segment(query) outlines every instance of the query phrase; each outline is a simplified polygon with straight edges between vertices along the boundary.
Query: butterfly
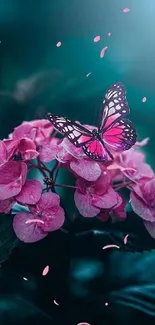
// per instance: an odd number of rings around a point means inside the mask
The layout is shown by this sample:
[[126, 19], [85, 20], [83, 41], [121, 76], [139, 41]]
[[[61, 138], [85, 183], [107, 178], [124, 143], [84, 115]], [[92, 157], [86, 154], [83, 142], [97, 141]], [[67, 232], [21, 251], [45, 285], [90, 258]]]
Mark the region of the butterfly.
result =
[[47, 118], [53, 125], [56, 130], [64, 136], [68, 138], [70, 142], [79, 148], [81, 147], [86, 155], [93, 160], [102, 162], [103, 161], [112, 160], [113, 156], [111, 152], [119, 151], [120, 152], [130, 149], [134, 145], [136, 141], [136, 131], [131, 121], [125, 118], [130, 112], [129, 106], [126, 97], [126, 92], [125, 88], [121, 82], [117, 82], [110, 87], [105, 94], [103, 99], [102, 106], [100, 122], [98, 128], [91, 130], [65, 117], [57, 116], [53, 115], [50, 113], [47, 114]]

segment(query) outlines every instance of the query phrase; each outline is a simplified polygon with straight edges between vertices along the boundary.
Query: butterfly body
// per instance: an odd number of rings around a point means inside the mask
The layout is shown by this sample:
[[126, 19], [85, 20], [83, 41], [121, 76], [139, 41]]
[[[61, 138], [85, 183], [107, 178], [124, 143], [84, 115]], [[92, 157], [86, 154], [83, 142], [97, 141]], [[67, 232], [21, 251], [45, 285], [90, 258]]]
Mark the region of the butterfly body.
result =
[[130, 121], [124, 118], [124, 117], [128, 115], [130, 111], [126, 98], [126, 94], [124, 86], [119, 82], [108, 89], [107, 93], [105, 95], [102, 105], [102, 114], [98, 129], [91, 130], [83, 126], [64, 117], [52, 115], [51, 113], [47, 113], [47, 119], [49, 119], [57, 131], [69, 139], [70, 142], [79, 148], [81, 147], [86, 155], [90, 158], [97, 161], [106, 161], [113, 158], [111, 151], [122, 151], [130, 149], [136, 141], [136, 132], [134, 127]]

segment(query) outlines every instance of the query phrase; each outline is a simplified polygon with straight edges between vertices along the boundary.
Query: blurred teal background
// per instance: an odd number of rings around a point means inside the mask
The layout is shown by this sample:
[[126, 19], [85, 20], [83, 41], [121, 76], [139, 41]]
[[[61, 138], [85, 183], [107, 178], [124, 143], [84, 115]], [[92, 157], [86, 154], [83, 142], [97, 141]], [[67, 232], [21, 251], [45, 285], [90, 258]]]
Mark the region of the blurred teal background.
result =
[[[139, 140], [147, 136], [151, 139], [146, 149], [148, 160], [155, 167], [154, 151], [155, 105], [155, 53], [154, 32], [155, 0], [135, 0], [84, 0], [59, 0], [55, 1], [49, 0], [21, 0], [1, 0], [0, 5], [0, 109], [0, 134], [1, 138], [5, 137], [12, 131], [13, 127], [25, 120], [37, 118], [43, 118], [47, 111], [64, 115], [87, 124], [96, 124], [104, 91], [115, 81], [122, 81], [127, 89], [127, 95], [131, 111], [131, 118], [137, 129]], [[100, 59], [100, 51], [104, 46], [108, 46], [104, 57]], [[94, 43], [93, 38], [98, 35], [102, 38], [98, 43]], [[55, 47], [58, 41], [62, 42], [61, 47]], [[131, 10], [126, 13], [122, 12], [125, 7]], [[147, 97], [147, 101], [143, 104], [142, 97]], [[89, 78], [85, 76], [90, 72]], [[109, 31], [112, 36], [107, 36]]]

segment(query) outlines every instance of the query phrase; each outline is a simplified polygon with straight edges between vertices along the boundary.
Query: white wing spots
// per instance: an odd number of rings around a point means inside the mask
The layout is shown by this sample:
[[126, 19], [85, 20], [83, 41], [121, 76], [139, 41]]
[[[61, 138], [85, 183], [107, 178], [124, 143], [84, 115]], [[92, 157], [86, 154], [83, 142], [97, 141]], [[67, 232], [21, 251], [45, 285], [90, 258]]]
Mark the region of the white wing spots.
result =
[[72, 126], [69, 125], [68, 128], [69, 131], [72, 131], [73, 130]]
[[110, 116], [114, 114], [115, 112], [115, 111], [114, 107], [110, 109], [108, 113], [108, 116]]
[[73, 133], [75, 137], [79, 137], [80, 135], [80, 133], [78, 131], [74, 130]]
[[109, 103], [109, 108], [113, 107], [114, 105], [114, 103], [112, 102]]
[[64, 127], [64, 131], [68, 132], [66, 131], [68, 131], [68, 127], [66, 127], [68, 126]]
[[120, 104], [119, 106], [118, 104], [116, 107], [116, 110], [120, 110], [121, 108]]
[[63, 127], [63, 123], [61, 123], [57, 124], [61, 127]]

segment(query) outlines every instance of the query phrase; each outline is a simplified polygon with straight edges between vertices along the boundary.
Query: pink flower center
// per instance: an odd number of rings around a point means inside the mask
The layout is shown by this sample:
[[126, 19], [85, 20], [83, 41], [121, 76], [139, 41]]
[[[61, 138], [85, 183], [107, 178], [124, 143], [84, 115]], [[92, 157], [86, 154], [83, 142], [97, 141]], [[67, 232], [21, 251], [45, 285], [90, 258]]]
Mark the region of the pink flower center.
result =
[[89, 187], [86, 189], [86, 193], [91, 196], [93, 196], [95, 191], [93, 187]]

